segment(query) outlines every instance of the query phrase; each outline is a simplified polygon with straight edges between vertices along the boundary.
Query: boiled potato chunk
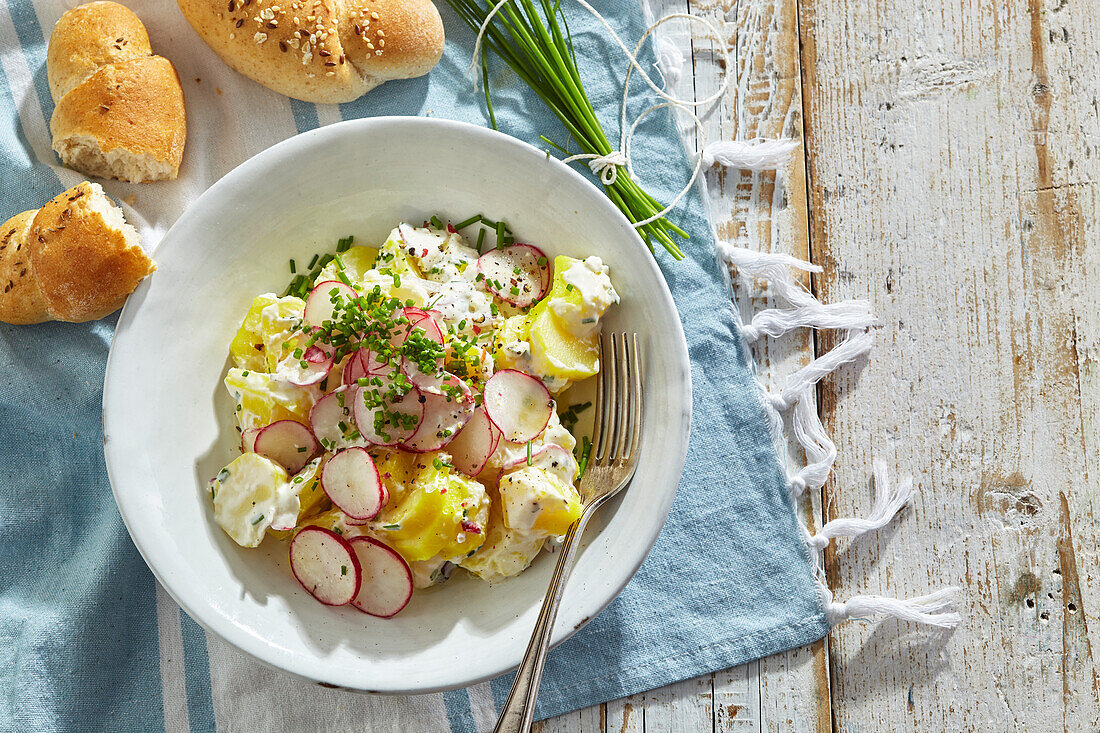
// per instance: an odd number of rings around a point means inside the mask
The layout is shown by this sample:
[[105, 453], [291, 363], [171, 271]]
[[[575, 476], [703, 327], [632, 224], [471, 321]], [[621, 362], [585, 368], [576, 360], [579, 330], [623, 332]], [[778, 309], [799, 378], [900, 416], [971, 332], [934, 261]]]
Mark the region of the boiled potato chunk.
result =
[[289, 487], [287, 473], [279, 464], [252, 452], [241, 455], [222, 470], [211, 485], [211, 494], [215, 521], [236, 543], [244, 547], [257, 547], [273, 523], [277, 526], [294, 526], [300, 507], [297, 496]]
[[267, 353], [274, 339], [280, 343], [285, 340], [284, 334], [291, 321], [301, 318], [305, 302], [294, 296], [280, 298], [271, 293], [258, 295], [254, 299], [241, 325], [230, 346], [230, 353], [235, 365], [239, 368], [251, 371], [272, 371], [279, 355]]
[[[352, 287], [358, 290], [362, 289], [367, 271], [373, 268], [379, 252], [376, 248], [365, 246], [353, 246], [339, 255], [343, 266], [343, 271], [350, 282]], [[338, 280], [337, 273], [340, 269], [338, 262], [335, 259], [322, 268], [315, 281]]]
[[308, 414], [318, 394], [316, 390], [295, 386], [277, 379], [273, 375], [262, 372], [234, 368], [230, 368], [224, 381], [226, 387], [238, 404], [235, 413], [241, 429], [260, 428], [278, 420], [289, 419], [297, 421], [308, 426]]
[[511, 529], [521, 531], [538, 531], [553, 535], [564, 535], [581, 514], [582, 507], [579, 495], [574, 487], [565, 483], [549, 472], [533, 466], [526, 466], [503, 475], [498, 484], [505, 524]]
[[599, 372], [599, 352], [595, 339], [590, 341], [578, 339], [562, 328], [550, 309], [551, 300], [547, 299], [538, 304], [531, 312], [530, 341], [533, 366], [539, 373], [566, 380], [577, 381], [593, 376]]
[[511, 529], [505, 524], [498, 496], [491, 496], [488, 527], [485, 541], [476, 552], [460, 561], [459, 566], [487, 581], [491, 582], [516, 575], [527, 568], [540, 551], [546, 539], [546, 535], [539, 533], [524, 533]]
[[484, 541], [488, 515], [488, 501], [482, 484], [451, 470], [450, 466], [437, 459], [440, 454], [425, 454], [421, 460], [431, 461], [421, 468], [407, 493], [396, 501], [392, 499], [372, 525], [377, 528], [379, 538], [391, 545], [409, 562], [427, 560], [437, 555], [446, 558], [461, 557], [477, 549]]

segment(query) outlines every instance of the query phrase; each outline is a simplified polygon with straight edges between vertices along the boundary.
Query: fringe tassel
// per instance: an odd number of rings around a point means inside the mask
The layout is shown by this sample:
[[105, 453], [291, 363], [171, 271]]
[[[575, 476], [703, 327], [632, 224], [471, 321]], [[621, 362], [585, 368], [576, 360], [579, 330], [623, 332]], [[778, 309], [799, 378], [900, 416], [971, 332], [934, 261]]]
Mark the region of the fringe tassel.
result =
[[792, 154], [800, 145], [800, 141], [788, 138], [774, 139], [757, 138], [750, 140], [717, 141], [707, 144], [700, 153], [703, 167], [708, 168], [717, 163], [727, 167], [754, 171], [777, 170], [788, 162]]
[[888, 478], [886, 465], [880, 459], [873, 462], [875, 485], [875, 499], [871, 514], [864, 518], [837, 518], [827, 523], [814, 535], [810, 537], [809, 543], [817, 549], [824, 549], [832, 539], [845, 536], [854, 538], [885, 527], [909, 501], [915, 493], [911, 477], [906, 477], [893, 489]]
[[864, 596], [854, 596], [845, 602], [833, 602], [831, 591], [825, 588], [826, 600], [826, 617], [830, 624], [834, 626], [846, 620], [856, 618], [865, 619], [872, 616], [883, 616], [948, 629], [956, 628], [962, 619], [957, 612], [946, 612], [954, 607], [956, 594], [961, 590], [957, 587], [949, 587], [936, 592], [911, 599], [900, 599], [868, 595]]
[[663, 35], [655, 35], [655, 42], [657, 54], [657, 62], [658, 68], [666, 83], [666, 89], [675, 86], [682, 77], [683, 68], [685, 61], [684, 56], [677, 45]]
[[843, 302], [830, 304], [816, 303], [792, 309], [769, 309], [758, 312], [749, 324], [743, 327], [743, 334], [746, 341], [752, 343], [762, 335], [775, 338], [801, 327], [849, 330], [869, 328], [878, 324], [868, 302], [863, 300], [851, 300]]
[[821, 273], [823, 268], [785, 254], [758, 252], [736, 247], [726, 242], [719, 241], [717, 247], [718, 255], [729, 266], [735, 267], [744, 274], [766, 280], [781, 298], [796, 307], [810, 307], [821, 303], [799, 283], [790, 276], [789, 269], [795, 269], [812, 273]]
[[869, 332], [850, 332], [847, 338], [835, 347], [788, 377], [786, 384], [780, 394], [770, 394], [770, 402], [780, 412], [787, 410], [822, 379], [842, 366], [855, 360], [869, 352], [873, 344], [873, 335]]
[[803, 449], [807, 460], [807, 465], [789, 479], [792, 492], [799, 497], [807, 488], [815, 491], [820, 490], [826, 482], [837, 455], [837, 450], [835, 444], [825, 431], [817, 412], [815, 400], [801, 399], [795, 407], [793, 416], [792, 425], [796, 440]]
[[[878, 324], [867, 301], [850, 301], [825, 306], [791, 276], [790, 269], [814, 273], [823, 271], [819, 267], [784, 254], [754, 252], [719, 241], [718, 254], [723, 262], [748, 276], [764, 279], [791, 308], [766, 310], [757, 314], [749, 325], [741, 325], [746, 346], [763, 335], [777, 337], [800, 327], [844, 329], [847, 336], [840, 344], [788, 377], [779, 394], [762, 392], [771, 431], [782, 428], [781, 412], [791, 410], [791, 424], [796, 440], [806, 453], [807, 465], [788, 477], [788, 489], [795, 502], [809, 489], [818, 490], [825, 484], [837, 456], [836, 446], [825, 431], [816, 408], [814, 386], [828, 374], [870, 352], [874, 338], [867, 329]], [[865, 518], [839, 518], [826, 523], [815, 535], [800, 521], [805, 542], [816, 551], [811, 554], [815, 576], [825, 604], [826, 618], [832, 626], [848, 619], [880, 615], [945, 628], [955, 628], [961, 620], [958, 613], [948, 612], [959, 589], [952, 587], [924, 596], [907, 600], [874, 596], [856, 596], [845, 602], [836, 602], [825, 580], [820, 551], [838, 536], [856, 537], [885, 527], [915, 494], [911, 477], [906, 477], [892, 488], [884, 462], [877, 460], [873, 464], [875, 499], [870, 515]]]

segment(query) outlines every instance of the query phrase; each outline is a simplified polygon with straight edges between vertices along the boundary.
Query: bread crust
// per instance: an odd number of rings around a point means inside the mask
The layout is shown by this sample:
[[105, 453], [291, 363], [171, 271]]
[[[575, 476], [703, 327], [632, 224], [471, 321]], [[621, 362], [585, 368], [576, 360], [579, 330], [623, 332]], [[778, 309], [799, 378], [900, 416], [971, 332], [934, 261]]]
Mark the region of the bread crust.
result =
[[58, 100], [104, 65], [152, 55], [148, 33], [138, 17], [126, 7], [114, 2], [99, 0], [66, 11], [57, 22], [52, 31], [47, 52], [47, 73], [50, 90], [54, 100]]
[[39, 323], [50, 319], [46, 303], [35, 279], [29, 243], [32, 222], [37, 210], [30, 210], [18, 214], [5, 222], [0, 230], [0, 304], [0, 321], [20, 325]]
[[176, 179], [186, 138], [186, 120], [183, 91], [175, 69], [169, 60], [152, 54], [149, 37], [139, 18], [123, 5], [107, 0], [98, 0], [64, 12], [52, 31], [47, 52], [47, 74], [56, 105], [50, 123], [52, 146], [64, 165], [89, 175], [135, 182]]
[[[68, 93], [57, 104], [50, 124], [54, 150], [63, 157], [71, 139], [94, 138], [104, 155], [120, 148], [136, 156], [147, 156], [169, 167], [172, 180], [177, 176], [186, 138], [186, 121], [183, 95], [176, 69], [168, 59], [158, 56], [146, 56], [101, 67]], [[140, 177], [131, 181], [153, 180], [153, 177]], [[117, 174], [110, 177], [123, 178]]]
[[50, 315], [56, 320], [78, 322], [99, 319], [117, 310], [142, 279], [155, 270], [155, 265], [138, 245], [129, 242], [124, 232], [106, 222], [92, 201], [104, 195], [97, 185], [83, 182], [52, 199], [35, 214], [31, 226], [29, 246], [34, 265], [34, 275]]
[[443, 55], [444, 31], [440, 15], [430, 0], [216, 0], [177, 0], [181, 11], [202, 39], [232, 68], [275, 91], [294, 98], [317, 103], [340, 103], [352, 101], [386, 80], [420, 76], [431, 70]]

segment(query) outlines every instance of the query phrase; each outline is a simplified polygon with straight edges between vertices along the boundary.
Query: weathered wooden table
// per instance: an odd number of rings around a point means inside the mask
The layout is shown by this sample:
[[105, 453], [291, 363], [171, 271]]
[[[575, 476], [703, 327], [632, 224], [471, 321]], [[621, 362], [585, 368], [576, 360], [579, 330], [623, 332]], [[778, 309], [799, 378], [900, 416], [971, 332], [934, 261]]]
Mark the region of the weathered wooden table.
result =
[[[893, 621], [843, 623], [825, 642], [545, 722], [541, 731], [1099, 731], [1100, 685], [1091, 642], [1098, 642], [1100, 499], [1100, 193], [1100, 0], [661, 0], [656, 14], [691, 11], [722, 27], [735, 56], [734, 81], [724, 102], [706, 117], [709, 140], [788, 136], [805, 141], [793, 164], [780, 174], [709, 171], [708, 181], [719, 234], [740, 246], [795, 254], [826, 268], [807, 285], [824, 301], [870, 299], [882, 323], [869, 361], [832, 376], [819, 389], [819, 410], [840, 451], [834, 474], [814, 503], [811, 522], [866, 513], [871, 505], [870, 461], [882, 457], [898, 473], [912, 473], [921, 493], [887, 530], [831, 549], [824, 560], [838, 600], [860, 592], [909, 598], [949, 584], [962, 586], [963, 624], [951, 635]], [[703, 99], [717, 88], [723, 69], [704, 30], [684, 26], [678, 39], [692, 60], [678, 88]], [[773, 381], [831, 347], [831, 338], [807, 333], [761, 344], [755, 353]], [[744, 286], [746, 310], [768, 304]]]

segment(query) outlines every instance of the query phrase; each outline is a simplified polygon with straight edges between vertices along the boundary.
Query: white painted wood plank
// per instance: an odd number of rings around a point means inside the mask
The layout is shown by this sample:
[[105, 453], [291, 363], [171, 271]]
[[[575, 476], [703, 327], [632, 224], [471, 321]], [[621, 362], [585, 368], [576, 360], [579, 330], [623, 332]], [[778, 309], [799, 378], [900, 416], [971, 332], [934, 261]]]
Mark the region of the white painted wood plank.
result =
[[816, 284], [824, 298], [871, 298], [884, 324], [866, 369], [837, 376], [821, 411], [841, 451], [834, 479], [827, 487], [827, 517], [864, 513], [870, 505], [869, 462], [875, 456], [915, 475], [921, 494], [887, 532], [839, 547], [829, 566], [840, 600], [856, 592], [911, 597], [948, 584], [963, 585], [963, 625], [952, 635], [892, 622], [846, 624], [832, 632], [833, 716], [838, 730], [866, 729], [932, 731], [1086, 731], [1100, 726], [1095, 648], [1098, 642], [1097, 513], [1100, 498], [1095, 423], [1100, 404], [1097, 381], [1098, 309], [1097, 154], [1098, 43], [1095, 0], [952, 0], [933, 4], [885, 0], [803, 0], [801, 18], [815, 259], [828, 270]]
[[605, 725], [604, 730], [608, 733], [644, 733], [644, 702], [639, 696], [631, 697], [606, 703], [605, 708], [606, 712], [604, 721]]

